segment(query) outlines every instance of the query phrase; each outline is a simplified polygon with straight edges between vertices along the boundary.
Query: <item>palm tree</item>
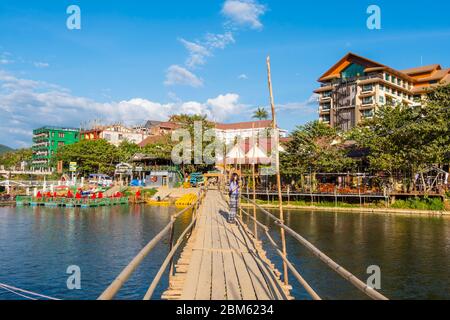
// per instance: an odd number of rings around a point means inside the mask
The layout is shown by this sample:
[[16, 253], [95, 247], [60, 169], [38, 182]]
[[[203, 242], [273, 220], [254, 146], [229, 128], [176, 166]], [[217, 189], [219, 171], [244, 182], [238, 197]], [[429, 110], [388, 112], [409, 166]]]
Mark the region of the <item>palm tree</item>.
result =
[[268, 112], [262, 107], [260, 107], [254, 112], [253, 117], [254, 119], [265, 120], [267, 120], [269, 116]]

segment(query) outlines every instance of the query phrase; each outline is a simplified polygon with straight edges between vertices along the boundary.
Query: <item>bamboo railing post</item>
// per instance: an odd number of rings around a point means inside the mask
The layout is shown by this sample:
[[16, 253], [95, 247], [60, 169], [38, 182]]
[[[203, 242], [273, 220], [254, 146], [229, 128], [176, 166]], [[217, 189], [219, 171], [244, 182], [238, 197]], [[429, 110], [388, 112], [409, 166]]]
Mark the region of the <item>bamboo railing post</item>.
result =
[[[279, 132], [277, 127], [276, 116], [274, 101], [272, 84], [271, 77], [271, 71], [270, 58], [268, 55], [267, 60], [268, 84], [270, 97], [270, 101], [272, 113], [272, 120], [273, 134], [275, 134], [275, 146], [271, 146], [273, 151], [275, 147], [275, 158], [276, 172], [278, 191], [280, 218], [280, 222], [284, 223], [284, 216], [282, 199], [281, 182], [280, 168], [279, 157]], [[282, 248], [282, 253], [287, 260], [287, 255], [285, 235], [285, 231], [281, 228], [280, 230], [281, 234]], [[288, 268], [287, 264], [285, 260], [283, 260], [283, 264], [284, 280], [285, 285], [289, 285], [288, 278]]]
[[[253, 147], [252, 167], [252, 174], [253, 194], [253, 201], [256, 202], [256, 185], [255, 172], [255, 168], [256, 156], [255, 155], [256, 147], [259, 147], [259, 143], [257, 142], [255, 138], [254, 127], [254, 122], [252, 125], [252, 136], [253, 144], [252, 149]], [[256, 221], [257, 221], [256, 210], [256, 205], [253, 205], [253, 209], [254, 227], [254, 236], [256, 240], [257, 242], [258, 240], [258, 227]]]
[[[169, 247], [169, 251], [170, 253], [173, 248], [174, 242], [175, 224], [172, 224], [170, 232]], [[169, 278], [169, 282], [172, 278], [173, 270], [173, 259], [171, 259], [170, 262]]]
[[[253, 164], [252, 167], [252, 174], [253, 192], [253, 200], [256, 204], [256, 195], [255, 172], [255, 164]], [[258, 227], [256, 223], [257, 222], [255, 222], [254, 225], [254, 235], [256, 240], [258, 241], [258, 235], [257, 231]], [[256, 220], [256, 205], [253, 205], [253, 217], [255, 220], [253, 221], [257, 221]]]

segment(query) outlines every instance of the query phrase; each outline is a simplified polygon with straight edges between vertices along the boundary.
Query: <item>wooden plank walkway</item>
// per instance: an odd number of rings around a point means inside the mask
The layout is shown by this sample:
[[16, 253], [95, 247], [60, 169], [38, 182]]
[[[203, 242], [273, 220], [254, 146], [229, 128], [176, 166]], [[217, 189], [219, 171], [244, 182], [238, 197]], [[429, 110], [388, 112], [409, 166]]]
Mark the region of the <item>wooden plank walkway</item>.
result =
[[172, 300], [277, 300], [292, 299], [289, 294], [289, 289], [284, 287], [279, 278], [279, 273], [266, 257], [261, 245], [252, 238], [241, 224], [231, 224], [227, 223], [228, 205], [219, 192], [212, 190], [207, 192], [206, 196], [198, 212], [198, 221], [176, 265], [176, 274], [171, 277], [169, 288], [163, 293], [162, 298]]

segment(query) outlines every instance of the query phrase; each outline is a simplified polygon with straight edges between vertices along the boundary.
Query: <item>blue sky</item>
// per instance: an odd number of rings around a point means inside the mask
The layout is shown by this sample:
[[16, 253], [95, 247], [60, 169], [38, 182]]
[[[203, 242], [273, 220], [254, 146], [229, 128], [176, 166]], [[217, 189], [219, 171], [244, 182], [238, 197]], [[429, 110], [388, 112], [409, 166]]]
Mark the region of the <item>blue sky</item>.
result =
[[[435, 63], [450, 67], [450, 5], [448, 1], [365, 1], [361, 0], [312, 2], [280, 0], [126, 1], [99, 0], [69, 1], [26, 1], [1, 0], [0, 8], [0, 143], [15, 147], [31, 145], [31, 129], [45, 125], [79, 126], [81, 121], [100, 120], [104, 122], [122, 121], [127, 124], [141, 123], [148, 119], [165, 119], [168, 115], [179, 112], [204, 113], [214, 120], [227, 122], [250, 120], [252, 111], [259, 106], [268, 106], [268, 100], [265, 57], [271, 55], [274, 91], [280, 126], [289, 129], [318, 117], [312, 92], [317, 86], [317, 78], [339, 59], [350, 51], [399, 69]], [[367, 9], [373, 3], [381, 8], [382, 30], [370, 30], [366, 27]], [[67, 7], [74, 4], [81, 8], [81, 30], [70, 30], [66, 27]]]

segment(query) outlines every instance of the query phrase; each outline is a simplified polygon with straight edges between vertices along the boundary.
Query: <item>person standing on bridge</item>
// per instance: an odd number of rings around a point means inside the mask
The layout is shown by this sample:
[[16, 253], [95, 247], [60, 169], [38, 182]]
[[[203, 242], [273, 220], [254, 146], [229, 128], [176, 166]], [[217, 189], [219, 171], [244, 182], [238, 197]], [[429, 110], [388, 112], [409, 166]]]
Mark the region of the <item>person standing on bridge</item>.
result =
[[235, 218], [237, 213], [239, 202], [240, 189], [239, 180], [239, 176], [235, 173], [233, 173], [229, 188], [230, 202], [229, 219], [228, 217], [229, 223], [235, 223]]

